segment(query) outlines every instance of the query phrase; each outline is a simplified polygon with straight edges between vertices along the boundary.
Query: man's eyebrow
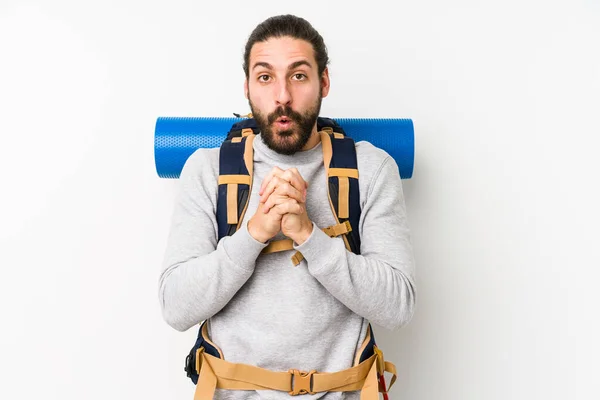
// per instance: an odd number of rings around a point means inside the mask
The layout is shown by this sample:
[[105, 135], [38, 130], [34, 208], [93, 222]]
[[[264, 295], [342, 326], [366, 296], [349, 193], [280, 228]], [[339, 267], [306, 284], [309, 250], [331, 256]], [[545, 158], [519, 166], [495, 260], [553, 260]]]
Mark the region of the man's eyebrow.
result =
[[252, 68], [253, 70], [258, 67], [263, 67], [267, 69], [272, 70], [273, 68], [269, 63], [263, 62], [256, 62]]
[[289, 70], [295, 69], [303, 65], [308, 66], [306, 67], [312, 68], [312, 66], [308, 61], [304, 60], [300, 60], [293, 63], [288, 67], [288, 71]]
[[[310, 68], [312, 68], [312, 66], [308, 61], [304, 60], [300, 60], [293, 63], [288, 66], [288, 70], [292, 70], [304, 65]], [[270, 64], [266, 62], [258, 62], [253, 65], [252, 70], [256, 69], [258, 67], [263, 67], [269, 70], [273, 70], [273, 66]]]

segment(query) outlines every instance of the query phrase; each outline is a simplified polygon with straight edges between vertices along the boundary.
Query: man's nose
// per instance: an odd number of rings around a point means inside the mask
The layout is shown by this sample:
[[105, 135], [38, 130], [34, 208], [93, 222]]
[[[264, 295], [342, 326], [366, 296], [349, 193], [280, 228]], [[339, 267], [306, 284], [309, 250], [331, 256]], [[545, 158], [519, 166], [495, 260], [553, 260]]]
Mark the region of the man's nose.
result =
[[291, 93], [289, 89], [288, 82], [286, 81], [284, 82], [279, 83], [276, 89], [276, 101], [278, 105], [288, 105], [290, 104], [292, 100]]

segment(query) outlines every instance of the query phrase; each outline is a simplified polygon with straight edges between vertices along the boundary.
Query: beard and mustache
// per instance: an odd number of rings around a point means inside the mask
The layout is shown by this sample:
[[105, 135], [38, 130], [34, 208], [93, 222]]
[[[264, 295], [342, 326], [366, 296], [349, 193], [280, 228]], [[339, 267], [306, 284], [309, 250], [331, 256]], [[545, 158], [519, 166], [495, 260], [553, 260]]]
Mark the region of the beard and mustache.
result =
[[[322, 99], [322, 95], [320, 94], [313, 106], [302, 113], [294, 111], [287, 105], [278, 108], [272, 113], [265, 115], [256, 109], [249, 99], [249, 102], [253, 117], [256, 121], [261, 132], [262, 139], [269, 148], [278, 153], [286, 155], [292, 155], [303, 149], [310, 138], [315, 124], [320, 111]], [[280, 130], [277, 133], [273, 131], [274, 124], [277, 119], [285, 115], [293, 124], [289, 129]]]

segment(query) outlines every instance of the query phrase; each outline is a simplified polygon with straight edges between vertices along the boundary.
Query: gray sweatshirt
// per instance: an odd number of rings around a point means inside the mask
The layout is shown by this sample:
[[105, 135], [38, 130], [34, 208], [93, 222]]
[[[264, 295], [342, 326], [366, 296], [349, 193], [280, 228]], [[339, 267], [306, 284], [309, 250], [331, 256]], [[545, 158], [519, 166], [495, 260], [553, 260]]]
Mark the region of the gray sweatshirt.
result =
[[[162, 270], [159, 281], [159, 299], [165, 321], [176, 330], [185, 331], [209, 318], [209, 337], [222, 351], [228, 362], [249, 364], [277, 371], [295, 370], [333, 372], [352, 367], [356, 352], [365, 338], [368, 321], [389, 329], [398, 329], [411, 319], [415, 305], [415, 268], [400, 175], [396, 162], [384, 151], [364, 141], [356, 144], [359, 174], [361, 215], [359, 229], [362, 243], [360, 256], [349, 252], [341, 238], [331, 238], [319, 229], [336, 224], [329, 204], [321, 143], [309, 150], [286, 156], [269, 149], [259, 134], [254, 141], [254, 180], [248, 208], [240, 229], [233, 235], [218, 241], [216, 211], [219, 168], [219, 149], [199, 149], [190, 156], [183, 168]], [[292, 251], [260, 255], [265, 245], [249, 235], [246, 224], [257, 208], [261, 182], [274, 166], [284, 169], [295, 167], [309, 184], [306, 203], [307, 213], [314, 225], [312, 234], [302, 245], [294, 247], [305, 257], [296, 268], [291, 261]], [[272, 391], [229, 391], [217, 389], [215, 399], [289, 399], [288, 393]], [[304, 396], [305, 399], [359, 399], [359, 392], [333, 392]], [[273, 240], [285, 239], [280, 233]]]

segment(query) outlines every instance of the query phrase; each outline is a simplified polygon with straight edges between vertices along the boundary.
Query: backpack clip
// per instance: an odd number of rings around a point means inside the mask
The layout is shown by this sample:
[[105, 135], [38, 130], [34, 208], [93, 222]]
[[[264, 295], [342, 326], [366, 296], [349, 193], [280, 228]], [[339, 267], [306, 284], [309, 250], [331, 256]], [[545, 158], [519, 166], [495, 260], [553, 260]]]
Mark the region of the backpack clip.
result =
[[247, 115], [242, 115], [235, 113], [233, 113], [234, 116], [238, 118], [253, 118], [253, 114], [251, 113], [245, 114]]

